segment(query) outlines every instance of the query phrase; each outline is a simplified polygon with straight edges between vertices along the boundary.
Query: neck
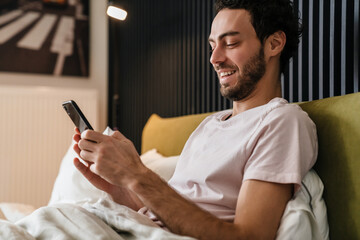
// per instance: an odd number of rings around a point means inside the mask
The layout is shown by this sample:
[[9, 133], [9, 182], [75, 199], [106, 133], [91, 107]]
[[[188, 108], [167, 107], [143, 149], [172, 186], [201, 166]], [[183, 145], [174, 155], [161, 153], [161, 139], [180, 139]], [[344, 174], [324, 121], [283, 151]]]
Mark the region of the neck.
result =
[[[232, 116], [236, 115], [247, 110], [266, 104], [271, 100], [276, 97], [282, 97], [280, 74], [279, 68], [267, 68], [269, 69], [260, 80], [257, 85], [253, 92], [245, 99], [238, 101], [233, 101], [233, 112]], [[270, 70], [273, 69], [273, 71]]]

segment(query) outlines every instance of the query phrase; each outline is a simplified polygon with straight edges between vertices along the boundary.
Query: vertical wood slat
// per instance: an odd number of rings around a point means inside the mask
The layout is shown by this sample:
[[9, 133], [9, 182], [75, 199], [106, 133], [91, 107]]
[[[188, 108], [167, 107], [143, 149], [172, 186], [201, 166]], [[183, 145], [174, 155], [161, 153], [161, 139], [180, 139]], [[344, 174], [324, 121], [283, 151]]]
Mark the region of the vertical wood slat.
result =
[[[319, 0], [320, 4], [319, 5], [319, 42], [318, 40], [319, 46], [319, 58], [324, 56], [324, 47], [323, 49], [324, 43], [323, 45], [324, 37], [324, 0]], [[324, 65], [323, 60], [319, 59], [319, 67], [318, 71], [319, 83], [319, 97], [321, 100], [324, 96], [323, 94], [324, 84], [324, 74], [323, 76]]]
[[[124, 131], [125, 135], [134, 141], [136, 147], [140, 149], [141, 130], [151, 113], [157, 113], [164, 117], [176, 116], [188, 114], [215, 111], [231, 107], [231, 102], [223, 99], [219, 92], [218, 79], [209, 62], [210, 54], [207, 39], [209, 35], [211, 23], [214, 16], [213, 7], [214, 0], [209, 1], [205, 0], [157, 0], [149, 1], [133, 0], [128, 2], [129, 8], [129, 19], [121, 24], [110, 20], [110, 49], [117, 49], [110, 56], [110, 61], [113, 65], [110, 69], [110, 88], [114, 85], [114, 89], [109, 89], [110, 94], [118, 96], [118, 100], [113, 102], [116, 106], [112, 108], [115, 112], [110, 125]], [[291, 60], [286, 72], [282, 77], [283, 87], [283, 94], [290, 102], [305, 101], [359, 91], [358, 81], [359, 69], [359, 1], [355, 0], [293, 0], [295, 7], [303, 18], [304, 32], [299, 48], [295, 57]]]
[[347, 22], [346, 24], [347, 18], [346, 12], [347, 8], [347, 0], [342, 0], [341, 22], [341, 68], [341, 95], [347, 94], [346, 93], [346, 47], [346, 38]]
[[[312, 76], [313, 68], [313, 50], [314, 38], [312, 29], [309, 29], [309, 35], [308, 54], [308, 80], [309, 78], [308, 85], [309, 86], [308, 93], [308, 100], [313, 100], [313, 74]], [[313, 0], [309, 0], [309, 6], [308, 4], [309, 10], [309, 25], [312, 26], [314, 25], [314, 18], [313, 20], [314, 14], [314, 2]]]
[[294, 0], [294, 6], [299, 10], [301, 18], [303, 16], [304, 31], [297, 55], [289, 65], [288, 72], [284, 77], [284, 94], [290, 102], [305, 101], [338, 95], [342, 95], [353, 92], [359, 92], [358, 80], [359, 58], [359, 1], [355, 0], [331, 0], [327, 1], [321, 0], [317, 1], [309, 0]]
[[354, 79], [353, 84], [354, 82], [354, 91], [357, 92], [359, 91], [359, 58], [360, 54], [359, 41], [360, 41], [359, 36], [360, 25], [359, 24], [359, 17], [360, 5], [359, 1], [355, 1], [354, 4], [354, 56], [353, 60], [354, 62], [353, 67], [354, 65], [354, 71], [353, 75]]
[[[302, 69], [303, 56], [302, 52], [303, 52], [302, 44], [303, 46], [303, 38], [301, 38], [298, 47], [298, 63], [297, 68], [298, 70]], [[303, 101], [302, 96], [303, 94], [302, 81], [298, 81], [298, 87], [297, 85], [298, 93], [298, 101]], [[304, 1], [300, 0], [298, 2], [298, 8], [300, 12], [304, 12], [303, 9], [303, 2]], [[297, 71], [298, 75], [298, 80], [304, 79], [303, 78], [303, 71]]]
[[329, 63], [330, 67], [329, 68], [329, 87], [330, 87], [329, 91], [329, 95], [330, 97], [334, 96], [334, 64], [335, 58], [334, 54], [335, 38], [335, 0], [330, 0], [330, 37], [329, 35], [330, 43], [330, 48], [328, 49], [330, 54]]

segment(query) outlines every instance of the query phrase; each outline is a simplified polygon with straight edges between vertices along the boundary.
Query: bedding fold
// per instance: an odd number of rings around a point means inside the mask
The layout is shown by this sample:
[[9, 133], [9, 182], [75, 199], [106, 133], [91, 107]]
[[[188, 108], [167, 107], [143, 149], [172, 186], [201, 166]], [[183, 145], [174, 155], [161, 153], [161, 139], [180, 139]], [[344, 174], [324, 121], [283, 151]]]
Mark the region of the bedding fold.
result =
[[109, 239], [129, 240], [136, 239], [151, 239], [155, 240], [168, 239], [180, 240], [193, 238], [180, 236], [169, 232], [159, 227], [146, 217], [124, 206], [115, 203], [108, 199], [101, 199], [94, 204], [86, 203], [81, 206], [72, 204], [56, 204], [49, 206], [40, 208], [28, 216], [14, 223], [8, 221], [0, 220], [0, 240], [16, 239], [36, 240], [55, 239], [73, 239], [84, 240], [92, 239], [96, 240]]

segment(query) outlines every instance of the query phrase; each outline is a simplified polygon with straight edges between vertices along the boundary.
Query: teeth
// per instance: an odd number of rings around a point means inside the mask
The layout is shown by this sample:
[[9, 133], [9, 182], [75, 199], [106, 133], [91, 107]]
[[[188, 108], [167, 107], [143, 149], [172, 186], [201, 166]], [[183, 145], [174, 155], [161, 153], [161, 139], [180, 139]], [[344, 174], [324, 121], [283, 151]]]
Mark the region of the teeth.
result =
[[227, 72], [222, 72], [220, 73], [220, 77], [222, 77], [230, 75], [234, 73], [236, 71], [231, 71]]

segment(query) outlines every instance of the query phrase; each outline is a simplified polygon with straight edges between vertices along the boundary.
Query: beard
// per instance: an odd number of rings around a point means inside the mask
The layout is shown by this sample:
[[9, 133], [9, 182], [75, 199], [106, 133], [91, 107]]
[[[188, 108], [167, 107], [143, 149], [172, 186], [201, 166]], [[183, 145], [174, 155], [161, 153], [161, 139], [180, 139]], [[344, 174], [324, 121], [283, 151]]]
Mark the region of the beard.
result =
[[[250, 58], [247, 62], [242, 68], [241, 75], [237, 77], [237, 81], [235, 86], [229, 86], [229, 84], [222, 84], [220, 90], [221, 95], [226, 98], [233, 101], [239, 101], [247, 98], [254, 90], [256, 86], [260, 79], [264, 76], [266, 69], [266, 64], [264, 58], [264, 50], [262, 46], [258, 53], [254, 56]], [[224, 66], [220, 65], [217, 69], [225, 68], [238, 69], [238, 67], [229, 65]]]

